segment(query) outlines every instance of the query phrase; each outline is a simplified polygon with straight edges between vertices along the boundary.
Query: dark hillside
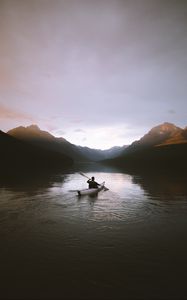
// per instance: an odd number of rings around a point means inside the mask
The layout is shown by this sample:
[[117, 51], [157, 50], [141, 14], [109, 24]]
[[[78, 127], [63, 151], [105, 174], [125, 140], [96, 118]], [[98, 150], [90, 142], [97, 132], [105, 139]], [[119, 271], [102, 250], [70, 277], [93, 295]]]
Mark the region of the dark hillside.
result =
[[177, 127], [173, 124], [166, 122], [153, 128], [139, 140], [134, 142], [128, 147], [117, 157], [113, 159], [105, 160], [105, 163], [114, 165], [124, 167], [129, 170], [148, 170], [163, 169], [184, 170], [187, 166], [187, 130]]
[[59, 153], [49, 150], [45, 150], [41, 148], [27, 143], [10, 136], [0, 130], [0, 150], [1, 166], [1, 170], [8, 170], [17, 171], [25, 169], [25, 170], [44, 169], [50, 169], [63, 168], [71, 165], [74, 162], [69, 157]]
[[183, 144], [178, 144], [166, 145], [155, 147], [148, 147], [148, 148], [135, 151], [124, 154], [115, 159], [107, 160], [104, 162], [114, 165], [124, 167], [127, 169], [133, 170], [137, 169], [141, 170], [148, 169], [165, 169], [163, 168], [172, 169], [185, 170], [187, 167], [187, 143]]
[[16, 128], [12, 129], [7, 132], [10, 136], [14, 137], [22, 141], [24, 141], [36, 146], [39, 146], [45, 149], [52, 150], [66, 155], [70, 157], [77, 162], [81, 162], [98, 161], [109, 158], [113, 158], [117, 156], [122, 153], [127, 146], [119, 147], [113, 147], [107, 150], [93, 149], [86, 147], [78, 146], [71, 143], [62, 137], [56, 137], [46, 131], [42, 130], [36, 125], [31, 125], [26, 127], [20, 126]]
[[40, 130], [40, 128], [36, 125], [30, 125], [32, 126], [25, 127], [21, 126], [8, 131], [7, 134], [20, 140], [31, 144], [37, 146], [46, 150], [51, 150], [62, 154], [70, 157], [75, 161], [83, 161], [87, 160], [84, 156], [75, 145], [72, 144], [65, 139], [63, 138], [59, 138], [55, 137], [51, 134], [46, 131]]

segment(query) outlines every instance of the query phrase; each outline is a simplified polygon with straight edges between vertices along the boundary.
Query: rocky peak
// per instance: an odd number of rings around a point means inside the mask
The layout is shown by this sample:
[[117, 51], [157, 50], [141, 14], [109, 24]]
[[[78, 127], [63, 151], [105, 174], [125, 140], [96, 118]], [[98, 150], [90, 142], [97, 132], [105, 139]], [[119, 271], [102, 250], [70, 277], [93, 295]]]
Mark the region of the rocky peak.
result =
[[7, 132], [7, 134], [8, 134], [15, 137], [20, 138], [28, 139], [33, 138], [38, 138], [51, 139], [55, 137], [46, 131], [42, 131], [37, 125], [33, 124], [31, 125], [26, 127], [20, 126], [13, 129]]
[[165, 141], [174, 136], [175, 136], [183, 131], [182, 129], [178, 127], [173, 124], [168, 122], [164, 122], [163, 124], [158, 125], [154, 127], [138, 141], [137, 141], [132, 144], [134, 146], [132, 147], [142, 146], [140, 147], [155, 146], [164, 143]]
[[41, 131], [39, 127], [35, 124], [33, 124], [24, 128], [28, 129], [26, 130], [37, 131]]
[[166, 122], [164, 123], [159, 125], [152, 128], [148, 133], [148, 134], [152, 134], [152, 133], [156, 134], [160, 134], [171, 133], [181, 130], [182, 129], [178, 127], [171, 123]]

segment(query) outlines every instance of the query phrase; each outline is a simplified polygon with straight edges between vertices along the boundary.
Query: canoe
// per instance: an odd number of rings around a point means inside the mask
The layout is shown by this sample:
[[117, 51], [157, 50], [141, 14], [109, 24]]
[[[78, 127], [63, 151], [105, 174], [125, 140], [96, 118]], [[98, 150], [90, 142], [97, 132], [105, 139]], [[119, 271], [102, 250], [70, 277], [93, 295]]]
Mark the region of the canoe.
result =
[[97, 195], [98, 193], [99, 192], [104, 189], [105, 182], [103, 182], [103, 184], [102, 182], [98, 188], [85, 189], [81, 190], [77, 190], [78, 196], [89, 195]]

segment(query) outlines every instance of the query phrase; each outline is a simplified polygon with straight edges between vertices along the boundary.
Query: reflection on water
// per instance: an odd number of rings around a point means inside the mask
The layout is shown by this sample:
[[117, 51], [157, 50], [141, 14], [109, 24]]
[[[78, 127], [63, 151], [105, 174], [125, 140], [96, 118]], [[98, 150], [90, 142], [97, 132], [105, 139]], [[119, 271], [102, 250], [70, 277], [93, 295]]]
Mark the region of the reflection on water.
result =
[[[1, 267], [1, 299], [119, 299], [186, 299], [187, 295], [186, 281], [187, 221], [187, 197], [186, 176], [178, 174], [137, 174], [131, 175], [115, 169], [104, 168], [96, 164], [83, 164], [62, 174], [33, 174], [10, 178], [0, 177], [0, 225], [1, 247], [0, 263]], [[99, 183], [105, 180], [108, 191], [103, 191], [93, 197], [86, 196], [78, 197], [76, 193], [69, 191], [87, 187], [86, 179], [80, 175], [79, 171], [85, 172], [88, 177], [94, 176]]]
[[164, 200], [168, 199], [166, 200], [176, 199], [187, 195], [187, 186], [186, 182], [187, 176], [186, 176], [179, 174], [171, 174], [165, 173], [161, 173], [147, 174], [147, 173], [139, 175], [134, 177], [133, 180], [134, 183], [139, 185], [150, 197], [155, 198], [160, 198]]

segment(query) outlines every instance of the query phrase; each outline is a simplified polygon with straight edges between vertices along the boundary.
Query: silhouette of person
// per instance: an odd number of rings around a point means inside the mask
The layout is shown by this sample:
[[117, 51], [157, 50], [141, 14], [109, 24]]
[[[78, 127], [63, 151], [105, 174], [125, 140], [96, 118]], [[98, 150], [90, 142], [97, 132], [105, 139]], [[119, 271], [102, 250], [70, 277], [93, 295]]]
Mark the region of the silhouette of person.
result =
[[94, 177], [90, 177], [92, 178], [87, 181], [87, 182], [89, 185], [89, 189], [94, 188], [99, 188], [97, 187], [101, 185], [96, 182]]

